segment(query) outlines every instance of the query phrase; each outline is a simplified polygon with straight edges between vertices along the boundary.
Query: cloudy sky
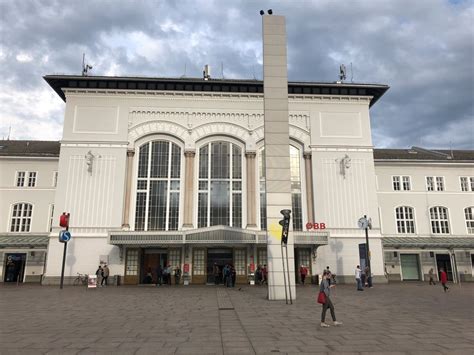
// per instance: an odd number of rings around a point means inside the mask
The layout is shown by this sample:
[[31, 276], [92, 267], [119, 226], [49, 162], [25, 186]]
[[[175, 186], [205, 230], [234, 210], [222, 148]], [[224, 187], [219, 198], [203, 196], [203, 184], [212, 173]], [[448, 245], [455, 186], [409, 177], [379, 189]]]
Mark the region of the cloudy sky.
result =
[[65, 104], [41, 78], [48, 74], [81, 74], [82, 52], [93, 67], [90, 75], [178, 77], [185, 73], [189, 77], [200, 77], [205, 63], [213, 66], [213, 77], [220, 77], [222, 63], [225, 78], [262, 79], [262, 54], [260, 9], [272, 8], [275, 14], [286, 16], [288, 37], [288, 76], [290, 81], [336, 81], [341, 62], [348, 68], [348, 79], [360, 83], [382, 83], [392, 87], [371, 110], [374, 143], [376, 147], [405, 148], [414, 145], [432, 148], [474, 149], [474, 1], [452, 0], [370, 0], [338, 1], [334, 0], [242, 1], [206, 0], [178, 1], [140, 0], [130, 1], [0, 0], [0, 139], [7, 136], [11, 125], [11, 139], [61, 139]]

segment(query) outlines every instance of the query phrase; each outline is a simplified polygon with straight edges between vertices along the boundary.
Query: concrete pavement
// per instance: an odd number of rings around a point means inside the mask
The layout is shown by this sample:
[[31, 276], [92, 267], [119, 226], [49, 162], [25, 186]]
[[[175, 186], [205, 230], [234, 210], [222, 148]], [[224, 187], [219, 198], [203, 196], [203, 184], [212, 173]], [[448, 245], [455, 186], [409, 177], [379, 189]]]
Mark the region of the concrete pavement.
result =
[[[440, 285], [432, 286], [422, 283], [379, 285], [358, 293], [354, 286], [344, 285], [337, 286], [332, 297], [338, 320], [344, 322], [343, 327], [319, 328], [321, 308], [316, 302], [318, 287], [308, 286], [297, 288], [298, 299], [291, 306], [279, 301], [266, 301], [266, 287], [249, 286], [226, 289], [220, 286], [109, 287], [89, 290], [82, 286], [64, 288], [29, 285], [12, 286], [0, 285], [0, 354], [90, 354], [94, 353], [137, 354], [268, 354], [283, 353], [332, 354], [336, 353], [353, 354], [474, 354], [473, 298], [474, 284], [452, 285], [450, 292], [445, 294]], [[331, 319], [328, 311], [326, 319], [329, 324]]]

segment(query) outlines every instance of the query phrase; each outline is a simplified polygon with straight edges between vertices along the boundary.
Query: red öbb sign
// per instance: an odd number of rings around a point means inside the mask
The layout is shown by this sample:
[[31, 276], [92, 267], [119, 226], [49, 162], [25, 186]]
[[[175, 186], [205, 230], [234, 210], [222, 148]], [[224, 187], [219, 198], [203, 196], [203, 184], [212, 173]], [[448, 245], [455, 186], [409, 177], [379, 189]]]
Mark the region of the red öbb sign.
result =
[[313, 222], [315, 223], [308, 222], [306, 225], [306, 229], [309, 230], [313, 229], [318, 230], [322, 230], [326, 229], [326, 225], [325, 223], [317, 222]]

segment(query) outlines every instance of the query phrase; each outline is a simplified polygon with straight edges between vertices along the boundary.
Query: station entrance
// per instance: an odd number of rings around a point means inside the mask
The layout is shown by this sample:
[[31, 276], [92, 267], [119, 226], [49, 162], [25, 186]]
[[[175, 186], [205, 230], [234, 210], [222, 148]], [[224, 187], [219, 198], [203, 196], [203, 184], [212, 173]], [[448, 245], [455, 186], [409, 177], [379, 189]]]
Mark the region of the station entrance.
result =
[[26, 261], [26, 254], [22, 253], [7, 253], [5, 258], [4, 277], [4, 282], [23, 282], [24, 273]]
[[219, 248], [220, 249], [209, 248], [207, 251], [207, 284], [223, 284], [223, 269], [226, 264], [233, 265], [233, 250], [229, 249]]

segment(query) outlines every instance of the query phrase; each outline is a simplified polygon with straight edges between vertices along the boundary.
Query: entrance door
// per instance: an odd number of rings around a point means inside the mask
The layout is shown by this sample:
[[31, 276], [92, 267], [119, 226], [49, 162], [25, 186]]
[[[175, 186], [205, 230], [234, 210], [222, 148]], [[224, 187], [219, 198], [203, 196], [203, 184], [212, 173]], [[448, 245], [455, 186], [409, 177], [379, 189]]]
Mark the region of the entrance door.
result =
[[449, 254], [436, 254], [436, 260], [438, 271], [439, 281], [441, 278], [441, 274], [440, 269], [443, 268], [445, 272], [446, 270], [448, 281], [453, 281], [453, 274], [452, 270], [450, 257]]
[[401, 265], [403, 281], [420, 281], [420, 270], [419, 265], [418, 254], [400, 254]]
[[[207, 250], [207, 283], [211, 284], [220, 284], [223, 282], [222, 271], [226, 264], [233, 264], [233, 256], [232, 249], [211, 249], [211, 248]], [[214, 273], [214, 267], [217, 267], [219, 270], [219, 275], [216, 280]]]
[[300, 270], [301, 265], [304, 265], [308, 271], [307, 280], [304, 282], [311, 283], [311, 249], [309, 248], [295, 248], [295, 279], [297, 283], [301, 283], [301, 279]]
[[6, 253], [5, 263], [4, 282], [23, 282], [24, 271], [26, 262], [26, 254], [20, 253], [13, 253], [15, 254]]
[[166, 251], [149, 253], [146, 250], [145, 252], [143, 264], [141, 275], [141, 284], [144, 280], [146, 275], [150, 270], [153, 276], [153, 283], [157, 283], [156, 271], [159, 264], [164, 269], [167, 265], [167, 261], [168, 259]]

